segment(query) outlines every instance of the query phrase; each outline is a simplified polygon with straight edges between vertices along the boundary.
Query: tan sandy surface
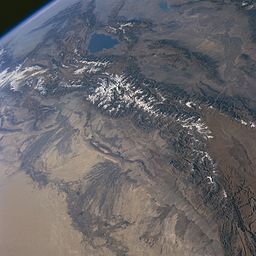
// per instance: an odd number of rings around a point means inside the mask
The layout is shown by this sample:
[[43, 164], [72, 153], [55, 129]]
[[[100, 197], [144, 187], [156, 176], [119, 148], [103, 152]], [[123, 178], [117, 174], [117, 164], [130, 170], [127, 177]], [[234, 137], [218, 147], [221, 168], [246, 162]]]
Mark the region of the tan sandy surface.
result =
[[70, 255], [75, 256], [84, 255], [81, 242], [82, 238], [81, 234], [71, 226], [71, 221], [67, 213], [67, 208], [64, 196], [51, 188], [39, 189], [34, 186], [24, 173], [20, 173], [5, 180], [5, 183], [1, 182], [0, 193], [0, 254], [6, 256], [25, 256], [29, 255], [46, 256], [61, 256]]

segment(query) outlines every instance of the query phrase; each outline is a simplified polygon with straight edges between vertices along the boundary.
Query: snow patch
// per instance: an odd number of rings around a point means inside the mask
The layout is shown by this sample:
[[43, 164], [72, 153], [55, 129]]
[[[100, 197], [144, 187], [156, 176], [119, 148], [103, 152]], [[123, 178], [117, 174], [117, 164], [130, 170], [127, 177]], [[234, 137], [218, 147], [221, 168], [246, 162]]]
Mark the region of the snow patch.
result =
[[243, 121], [245, 120], [240, 120], [241, 124], [243, 125], [247, 125], [247, 122]]
[[128, 27], [133, 27], [133, 23], [131, 22], [127, 22], [129, 23], [121, 24], [118, 29], [121, 30], [125, 35], [125, 28]]
[[66, 88], [78, 88], [83, 86], [79, 83], [76, 83], [80, 81], [78, 81], [74, 82], [76, 81], [63, 82], [63, 81], [59, 83], [59, 86]]
[[241, 119], [241, 120], [238, 119], [234, 119], [243, 125], [247, 126], [251, 128], [256, 128], [256, 123], [251, 121], [252, 122], [247, 122]]
[[100, 69], [107, 67], [109, 63], [108, 61], [81, 61], [82, 64], [84, 64], [84, 66], [74, 71], [75, 76], [76, 75], [80, 75], [84, 73], [93, 74], [97, 73], [98, 72], [102, 70]]
[[213, 138], [212, 133], [209, 129], [207, 125], [203, 122], [202, 123], [201, 118], [195, 119], [197, 118], [192, 117], [184, 119], [181, 117], [180, 116], [177, 120], [182, 126], [182, 127], [186, 128], [190, 130], [195, 130], [200, 134], [206, 139], [211, 139]]
[[251, 128], [255, 128], [256, 126], [256, 124], [254, 122], [250, 122], [250, 126]]
[[211, 176], [207, 176], [206, 178], [210, 181], [207, 183], [211, 184], [214, 184], [213, 178]]
[[[136, 86], [131, 82], [129, 80], [124, 74], [118, 75], [114, 75], [106, 73], [104, 74], [109, 76], [106, 78], [99, 78], [98, 85], [93, 94], [89, 95], [88, 99], [94, 104], [105, 109], [111, 109], [110, 113], [115, 112], [119, 112], [123, 108], [127, 109], [131, 107], [138, 108], [155, 117], [159, 116], [159, 112], [154, 106], [157, 100], [152, 96], [148, 96], [140, 89], [136, 88]], [[113, 111], [113, 102], [119, 102], [119, 106], [118, 104]]]
[[43, 77], [39, 77], [37, 83], [35, 87], [35, 90], [39, 91], [40, 94], [45, 95], [46, 95], [46, 90], [44, 85], [45, 83], [45, 79]]
[[196, 105], [195, 103], [191, 102], [187, 102], [185, 103], [187, 107], [192, 108]]

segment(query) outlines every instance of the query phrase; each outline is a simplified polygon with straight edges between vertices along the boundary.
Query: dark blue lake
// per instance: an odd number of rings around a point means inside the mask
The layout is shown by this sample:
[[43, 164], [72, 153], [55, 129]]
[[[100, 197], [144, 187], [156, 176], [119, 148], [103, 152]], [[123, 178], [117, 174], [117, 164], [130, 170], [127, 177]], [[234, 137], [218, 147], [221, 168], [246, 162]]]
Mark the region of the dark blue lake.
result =
[[110, 36], [103, 34], [96, 34], [96, 33], [92, 35], [89, 45], [89, 50], [92, 52], [96, 52], [100, 51], [104, 49], [109, 49], [113, 47], [117, 44], [118, 44], [118, 40], [113, 38]]

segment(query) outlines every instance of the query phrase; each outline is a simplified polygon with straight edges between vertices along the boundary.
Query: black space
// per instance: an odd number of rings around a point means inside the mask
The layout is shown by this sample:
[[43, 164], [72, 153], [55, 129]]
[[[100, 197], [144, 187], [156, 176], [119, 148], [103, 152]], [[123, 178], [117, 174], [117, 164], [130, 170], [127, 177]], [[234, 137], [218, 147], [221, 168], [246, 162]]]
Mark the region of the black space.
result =
[[1, 5], [0, 12], [0, 36], [2, 36], [5, 34], [21, 22], [45, 5], [52, 1], [46, 0], [17, 0], [13, 1], [9, 0], [5, 0]]

